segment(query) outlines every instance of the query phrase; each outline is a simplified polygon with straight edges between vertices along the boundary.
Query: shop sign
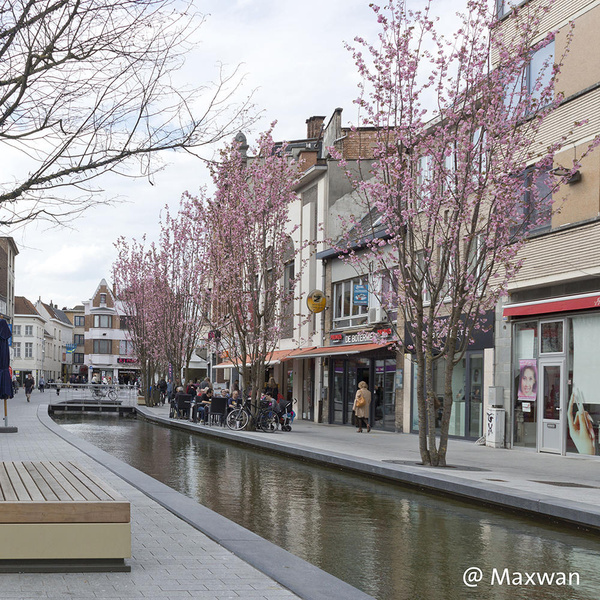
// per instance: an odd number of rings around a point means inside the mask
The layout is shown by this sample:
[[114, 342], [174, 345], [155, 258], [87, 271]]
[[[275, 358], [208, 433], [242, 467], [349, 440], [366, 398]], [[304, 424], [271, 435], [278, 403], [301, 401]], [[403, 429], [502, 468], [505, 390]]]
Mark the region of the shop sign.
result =
[[368, 306], [368, 289], [367, 285], [363, 285], [355, 284], [353, 287], [353, 304], [356, 306]]
[[319, 313], [323, 311], [326, 307], [327, 302], [325, 294], [321, 290], [315, 289], [308, 295], [307, 300], [307, 306], [310, 311], [314, 313]]
[[387, 337], [392, 335], [392, 329], [390, 328], [386, 328], [384, 329], [380, 329], [376, 331], [377, 334], [383, 338], [387, 338]]
[[339, 333], [335, 333], [337, 334], [331, 334], [330, 337], [330, 342], [334, 344], [338, 344], [342, 342], [343, 338], [343, 334]]
[[358, 333], [350, 334], [346, 334], [344, 338], [344, 343], [349, 344], [354, 344], [372, 342], [373, 340], [373, 333], [368, 331], [363, 331]]
[[119, 357], [117, 360], [118, 363], [128, 363], [126, 364], [136, 363], [137, 361], [137, 359], [133, 358], [125, 358]]

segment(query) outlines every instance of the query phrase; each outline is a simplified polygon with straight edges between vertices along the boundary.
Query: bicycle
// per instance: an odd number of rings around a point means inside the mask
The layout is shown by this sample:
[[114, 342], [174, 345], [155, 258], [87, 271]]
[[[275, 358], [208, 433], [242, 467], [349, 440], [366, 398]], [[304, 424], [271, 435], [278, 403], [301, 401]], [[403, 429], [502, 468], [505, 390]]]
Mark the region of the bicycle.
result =
[[[278, 417], [270, 404], [262, 399], [259, 406], [251, 404], [250, 399], [247, 399], [242, 406], [231, 411], [226, 418], [226, 424], [228, 428], [234, 431], [245, 430], [249, 423], [255, 423], [257, 429], [266, 432], [271, 433], [277, 430], [278, 426]], [[251, 408], [257, 409], [257, 416], [254, 418]]]
[[112, 401], [117, 401], [118, 395], [114, 388], [102, 385], [103, 386], [96, 386], [92, 387], [92, 396], [96, 399], [100, 400], [100, 399], [108, 397], [108, 399]]

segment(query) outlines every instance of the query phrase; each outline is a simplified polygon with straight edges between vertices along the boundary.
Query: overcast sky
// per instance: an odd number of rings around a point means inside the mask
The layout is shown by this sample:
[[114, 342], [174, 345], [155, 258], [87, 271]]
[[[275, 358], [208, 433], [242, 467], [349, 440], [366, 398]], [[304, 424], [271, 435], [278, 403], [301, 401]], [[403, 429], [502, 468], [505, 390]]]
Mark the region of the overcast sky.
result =
[[[279, 121], [274, 134], [276, 139], [296, 139], [306, 137], [306, 118], [316, 115], [330, 117], [335, 107], [342, 107], [344, 124], [356, 122], [357, 111], [352, 102], [356, 97], [358, 80], [350, 53], [344, 49], [344, 41], [351, 42], [356, 35], [375, 41], [378, 29], [367, 0], [196, 0], [196, 7], [208, 16], [200, 32], [201, 44], [197, 52], [189, 56], [181, 76], [196, 85], [214, 79], [218, 61], [233, 66], [243, 62], [245, 94], [256, 88], [254, 100], [258, 108], [264, 110], [264, 117], [248, 136], [250, 142], [257, 132], [265, 130], [272, 120]], [[16, 265], [16, 293], [33, 301], [40, 297], [61, 307], [71, 307], [91, 297], [102, 277], [111, 283], [111, 266], [115, 258], [113, 243], [120, 236], [139, 239], [145, 234], [154, 239], [160, 213], [165, 204], [177, 207], [182, 193], [187, 190], [193, 193], [208, 181], [205, 167], [199, 160], [186, 155], [170, 155], [165, 169], [153, 178], [153, 185], [143, 179], [106, 178], [101, 182], [108, 198], [120, 197], [115, 206], [101, 206], [90, 210], [67, 229], [49, 229], [45, 223], [33, 223], [22, 229], [5, 233], [13, 236], [19, 249]], [[457, 8], [456, 0], [436, 0], [437, 10], [453, 14]], [[422, 5], [422, 0], [412, 0], [412, 6]]]

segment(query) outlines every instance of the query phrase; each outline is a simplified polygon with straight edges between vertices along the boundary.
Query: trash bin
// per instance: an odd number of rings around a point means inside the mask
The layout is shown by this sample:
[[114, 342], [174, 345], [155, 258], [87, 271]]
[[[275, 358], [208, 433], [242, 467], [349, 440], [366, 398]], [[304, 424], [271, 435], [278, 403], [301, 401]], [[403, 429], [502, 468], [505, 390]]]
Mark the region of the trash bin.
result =
[[505, 409], [500, 406], [493, 406], [488, 409], [486, 415], [486, 446], [497, 448], [504, 448], [505, 422]]

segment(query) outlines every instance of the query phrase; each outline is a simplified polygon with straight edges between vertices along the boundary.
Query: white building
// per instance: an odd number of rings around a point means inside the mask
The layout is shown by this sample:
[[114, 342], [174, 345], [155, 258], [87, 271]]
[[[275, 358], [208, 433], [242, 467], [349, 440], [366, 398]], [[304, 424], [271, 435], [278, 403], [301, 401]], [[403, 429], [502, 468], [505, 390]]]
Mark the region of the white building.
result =
[[36, 303], [35, 307], [37, 311], [45, 320], [44, 349], [44, 361], [43, 370], [46, 381], [68, 381], [72, 365], [72, 353], [67, 353], [67, 347], [73, 343], [73, 326], [64, 312], [51, 302], [49, 304], [42, 302], [40, 297]]
[[46, 321], [39, 313], [34, 305], [27, 298], [20, 296], [15, 296], [15, 310], [14, 314], [11, 359], [11, 365], [18, 381], [22, 384], [27, 374], [32, 374], [37, 385], [45, 366], [45, 353], [44, 342]]

